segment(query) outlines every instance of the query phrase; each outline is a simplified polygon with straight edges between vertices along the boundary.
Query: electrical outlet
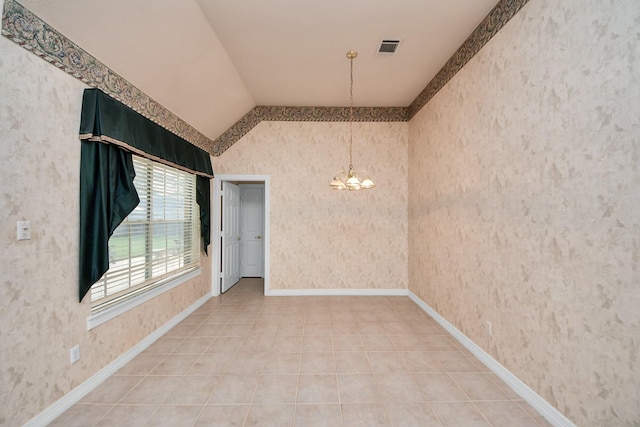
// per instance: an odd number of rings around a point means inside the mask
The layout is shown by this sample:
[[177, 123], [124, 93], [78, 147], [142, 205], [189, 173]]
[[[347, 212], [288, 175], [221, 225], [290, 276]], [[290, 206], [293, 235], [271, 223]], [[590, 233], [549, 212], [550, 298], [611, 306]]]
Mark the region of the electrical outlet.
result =
[[30, 240], [31, 238], [31, 234], [30, 221], [18, 221], [17, 224], [17, 240]]
[[337, 283], [339, 283], [341, 279], [341, 272], [339, 271], [335, 271], [335, 279]]
[[487, 333], [491, 338], [492, 334], [492, 323], [490, 321], [486, 321], [486, 331]]
[[70, 360], [71, 364], [73, 364], [77, 362], [80, 358], [80, 349], [79, 345], [77, 345], [70, 349]]

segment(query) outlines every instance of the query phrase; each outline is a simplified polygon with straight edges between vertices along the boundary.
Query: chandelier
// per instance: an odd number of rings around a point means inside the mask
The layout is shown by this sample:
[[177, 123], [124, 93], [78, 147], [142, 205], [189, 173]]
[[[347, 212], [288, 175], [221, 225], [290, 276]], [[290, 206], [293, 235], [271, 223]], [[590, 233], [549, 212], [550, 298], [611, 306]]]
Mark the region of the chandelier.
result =
[[357, 51], [349, 51], [346, 55], [350, 60], [350, 106], [349, 113], [350, 117], [349, 122], [349, 165], [347, 170], [342, 169], [337, 172], [330, 183], [330, 187], [337, 190], [346, 190], [353, 191], [374, 188], [375, 186], [374, 182], [369, 178], [368, 173], [364, 170], [358, 170], [353, 166], [352, 155], [352, 150], [353, 140], [352, 136], [353, 118], [353, 60], [357, 55]]

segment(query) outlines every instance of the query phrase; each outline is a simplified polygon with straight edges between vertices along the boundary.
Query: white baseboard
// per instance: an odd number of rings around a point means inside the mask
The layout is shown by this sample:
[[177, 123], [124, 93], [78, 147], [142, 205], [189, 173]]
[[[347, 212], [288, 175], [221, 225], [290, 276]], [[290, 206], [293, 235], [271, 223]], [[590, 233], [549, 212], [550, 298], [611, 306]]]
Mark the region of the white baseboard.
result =
[[369, 288], [371, 289], [271, 289], [266, 292], [266, 296], [408, 296], [408, 289], [375, 289]]
[[492, 357], [427, 304], [411, 291], [408, 291], [408, 296], [412, 300], [457, 340], [478, 359], [509, 386], [512, 390], [525, 400], [545, 418], [550, 423], [556, 427], [577, 427], [573, 423], [554, 407]]
[[175, 326], [196, 310], [211, 298], [211, 293], [208, 293], [165, 324], [139, 342], [126, 352], [75, 388], [38, 415], [25, 424], [24, 427], [46, 426], [83, 398], [104, 381], [156, 341], [172, 328]]

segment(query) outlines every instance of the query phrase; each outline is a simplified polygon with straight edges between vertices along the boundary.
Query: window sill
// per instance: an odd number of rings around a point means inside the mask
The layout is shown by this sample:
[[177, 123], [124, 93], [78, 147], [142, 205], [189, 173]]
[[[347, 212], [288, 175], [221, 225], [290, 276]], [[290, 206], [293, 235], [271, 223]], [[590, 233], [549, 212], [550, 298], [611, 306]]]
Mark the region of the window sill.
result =
[[202, 270], [197, 268], [164, 283], [136, 296], [104, 309], [98, 312], [90, 314], [87, 318], [87, 330], [90, 330], [128, 311], [152, 299], [159, 295], [184, 283], [200, 275]]

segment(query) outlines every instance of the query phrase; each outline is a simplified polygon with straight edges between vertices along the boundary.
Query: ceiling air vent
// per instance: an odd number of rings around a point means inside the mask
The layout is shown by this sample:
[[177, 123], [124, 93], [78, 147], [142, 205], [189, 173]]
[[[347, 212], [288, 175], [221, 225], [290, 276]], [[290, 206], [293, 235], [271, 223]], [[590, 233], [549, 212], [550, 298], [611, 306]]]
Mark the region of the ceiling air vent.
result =
[[401, 41], [397, 39], [383, 39], [380, 44], [377, 53], [381, 55], [394, 55]]

